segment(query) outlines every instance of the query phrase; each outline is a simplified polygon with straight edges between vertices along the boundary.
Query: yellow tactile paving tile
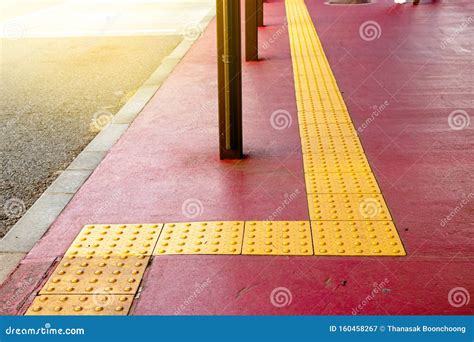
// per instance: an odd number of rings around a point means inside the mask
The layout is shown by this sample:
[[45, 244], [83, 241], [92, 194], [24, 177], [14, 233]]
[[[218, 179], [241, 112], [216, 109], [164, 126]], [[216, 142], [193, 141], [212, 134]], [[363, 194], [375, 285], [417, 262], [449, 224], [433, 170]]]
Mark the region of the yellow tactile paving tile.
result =
[[309, 66], [311, 71], [306, 70], [308, 73], [308, 78], [312, 81], [307, 81], [306, 78], [300, 78], [300, 92], [297, 98], [301, 103], [310, 102], [316, 105], [321, 105], [321, 101], [328, 101], [336, 106], [341, 106], [344, 110], [346, 107], [344, 101], [339, 96], [339, 90], [335, 81], [331, 76], [327, 76], [316, 71], [316, 73], [312, 68], [315, 66]]
[[332, 98], [329, 95], [325, 94], [319, 97], [299, 99], [297, 97], [297, 105], [300, 110], [305, 112], [312, 111], [327, 111], [329, 110], [333, 112], [343, 112], [347, 110], [346, 106], [342, 103]]
[[340, 136], [327, 136], [323, 137], [311, 136], [302, 136], [301, 139], [302, 150], [303, 154], [306, 153], [317, 153], [321, 154], [328, 153], [343, 153], [352, 154], [363, 153], [363, 149], [358, 137], [356, 136]]
[[326, 104], [331, 104], [334, 109], [345, 110], [346, 108], [344, 101], [338, 95], [339, 90], [332, 76], [328, 76], [312, 70], [313, 66], [310, 66], [310, 71], [306, 70], [308, 73], [308, 78], [314, 81], [307, 81], [306, 78], [300, 78], [301, 87], [299, 95], [297, 97], [300, 103], [309, 103], [320, 107], [326, 100]]
[[244, 225], [244, 221], [223, 221], [221, 222], [203, 222], [181, 223], [167, 223], [164, 227], [154, 252], [154, 255], [173, 254], [241, 254]]
[[347, 111], [334, 111], [330, 109], [318, 110], [320, 111], [313, 110], [309, 111], [301, 110], [298, 111], [298, 117], [299, 125], [309, 125], [325, 123], [337, 123], [341, 122], [352, 123], [351, 119]]
[[351, 154], [340, 154], [327, 153], [322, 154], [318, 153], [303, 154], [304, 168], [304, 173], [326, 173], [337, 172], [341, 173], [346, 172], [371, 172], [370, 166], [364, 154], [363, 153]]
[[65, 256], [60, 262], [40, 292], [40, 294], [134, 294], [137, 290], [150, 257], [142, 255], [134, 256], [113, 256], [105, 255], [103, 256], [89, 256], [85, 257]]
[[[137, 291], [153, 250], [160, 234], [163, 224], [99, 224], [84, 226], [42, 288], [28, 312], [30, 314], [36, 313], [33, 306], [45, 300], [44, 310], [39, 310], [37, 314], [56, 314], [54, 310], [60, 307], [61, 314], [126, 314]], [[116, 299], [119, 294], [129, 302], [121, 305], [122, 309], [107, 307], [97, 307], [93, 301], [102, 295], [106, 295], [111, 299]], [[63, 298], [62, 304], [58, 302], [59, 298]]]
[[391, 221], [311, 221], [315, 255], [333, 255], [370, 256], [374, 255], [385, 256], [402, 256], [406, 255], [403, 245], [393, 224]]
[[244, 236], [242, 254], [255, 255], [313, 255], [310, 224], [308, 221], [293, 221], [289, 222], [281, 221], [251, 221], [245, 223], [245, 232]]
[[374, 176], [371, 172], [345, 173], [313, 173], [305, 173], [306, 189], [309, 194], [315, 193], [326, 194], [368, 193], [380, 193], [380, 190]]
[[308, 194], [308, 201], [311, 220], [353, 221], [378, 220], [391, 220], [391, 216], [383, 198], [380, 194]]
[[112, 255], [116, 256], [127, 255], [151, 255], [162, 228], [163, 224], [113, 224], [111, 225], [106, 224], [102, 225], [86, 225], [78, 235], [67, 251], [65, 255], [74, 255], [78, 257], [92, 255]]
[[37, 296], [32, 304], [27, 311], [25, 315], [127, 315], [133, 302], [133, 295], [123, 295], [97, 294], [95, 295], [45, 295]]
[[352, 123], [348, 122], [340, 122], [338, 123], [323, 123], [315, 124], [299, 125], [301, 137], [309, 137], [314, 136], [318, 137], [337, 136], [357, 136], [356, 131]]

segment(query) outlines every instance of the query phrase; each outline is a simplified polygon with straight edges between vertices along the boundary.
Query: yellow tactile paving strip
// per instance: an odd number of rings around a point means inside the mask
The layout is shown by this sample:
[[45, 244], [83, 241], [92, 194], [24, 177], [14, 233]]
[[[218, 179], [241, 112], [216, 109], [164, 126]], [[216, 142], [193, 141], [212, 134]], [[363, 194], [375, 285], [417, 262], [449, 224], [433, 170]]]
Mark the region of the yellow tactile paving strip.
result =
[[66, 256], [72, 255], [77, 256], [110, 255], [120, 256], [125, 255], [129, 256], [136, 255], [150, 255], [155, 245], [163, 225], [161, 224], [118, 224], [114, 225], [88, 225], [84, 227], [66, 252]]
[[123, 315], [127, 314], [133, 300], [134, 295], [138, 292], [139, 285], [161, 232], [163, 224], [116, 224], [114, 225], [86, 225], [79, 233], [43, 287], [28, 310], [26, 315], [46, 315], [50, 314], [61, 315], [76, 314], [85, 315]]
[[309, 211], [312, 229], [315, 255], [406, 255], [384, 199], [368, 162], [354, 126], [311, 19], [303, 0], [286, 0], [286, 4], [299, 124]]
[[83, 257], [67, 256], [63, 258], [43, 288], [41, 289], [40, 294], [89, 294], [93, 293], [126, 294], [135, 293], [142, 277], [149, 260], [150, 256], [121, 256], [121, 257], [105, 255], [87, 259]]
[[328, 194], [369, 193], [380, 193], [380, 190], [375, 179], [373, 174], [370, 172], [330, 172], [332, 173], [324, 172], [319, 173], [313, 172], [305, 173], [307, 192], [309, 194], [315, 193]]
[[244, 226], [244, 221], [236, 221], [232, 222], [204, 222], [182, 223], [172, 223], [166, 224], [160, 237], [154, 255], [169, 254], [240, 254], [242, 247], [242, 241]]
[[311, 220], [345, 220], [349, 221], [368, 220], [391, 220], [391, 218], [383, 198], [380, 194], [308, 194], [308, 203]]
[[128, 312], [133, 302], [133, 295], [106, 295], [98, 294], [96, 295], [45, 295], [37, 296], [27, 311], [26, 315], [127, 315]]
[[[329, 207], [321, 211], [322, 220], [304, 221], [245, 221], [195, 222], [146, 225], [93, 225], [84, 227], [48, 279], [28, 309], [25, 315], [127, 315], [151, 257], [168, 254], [249, 255], [354, 255], [361, 256], [404, 255], [403, 247], [393, 223], [389, 220], [344, 220], [351, 215], [360, 215], [359, 211], [346, 209], [345, 204], [354, 202], [350, 196], [368, 196], [357, 194], [322, 194], [330, 197], [321, 201], [325, 204], [329, 202]], [[372, 210], [373, 203], [367, 202], [366, 215], [383, 214], [383, 210]], [[383, 201], [382, 195], [376, 194], [374, 198]]]
[[403, 247], [397, 233], [396, 229], [391, 221], [312, 221], [312, 229], [315, 255], [358, 255], [362, 256], [385, 255], [399, 255], [403, 254]]
[[302, 136], [301, 140], [303, 155], [303, 159], [307, 157], [303, 154], [318, 154], [339, 153], [353, 154], [363, 153], [362, 145], [360, 143], [359, 139], [355, 136], [329, 136], [323, 137], [311, 136]]
[[316, 136], [316, 137], [339, 136], [354, 136], [355, 132], [354, 126], [349, 122], [341, 122], [339, 123], [328, 123], [312, 124], [300, 125], [300, 135], [310, 137]]
[[305, 173], [329, 173], [336, 172], [340, 173], [351, 172], [371, 172], [371, 169], [364, 154], [364, 153], [349, 154], [339, 153], [333, 154], [307, 154], [303, 155]]
[[278, 222], [257, 222], [246, 222], [245, 229], [242, 254], [257, 255], [313, 255], [313, 250], [310, 223], [306, 221]]

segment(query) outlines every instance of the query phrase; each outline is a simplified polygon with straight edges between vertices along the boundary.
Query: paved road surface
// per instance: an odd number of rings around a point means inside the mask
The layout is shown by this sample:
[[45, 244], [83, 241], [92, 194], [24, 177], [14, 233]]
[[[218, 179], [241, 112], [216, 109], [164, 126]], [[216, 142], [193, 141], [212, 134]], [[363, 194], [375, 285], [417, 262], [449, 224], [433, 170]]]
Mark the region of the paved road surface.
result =
[[[60, 173], [93, 138], [101, 128], [101, 123], [94, 119], [104, 113], [115, 114], [127, 100], [183, 38], [183, 33], [208, 13], [213, 1], [138, 1], [83, 0], [79, 1], [29, 0], [2, 0], [2, 14], [0, 18], [0, 76], [0, 214], [0, 238], [4, 235]], [[12, 206], [17, 211], [5, 210], [5, 206]]]

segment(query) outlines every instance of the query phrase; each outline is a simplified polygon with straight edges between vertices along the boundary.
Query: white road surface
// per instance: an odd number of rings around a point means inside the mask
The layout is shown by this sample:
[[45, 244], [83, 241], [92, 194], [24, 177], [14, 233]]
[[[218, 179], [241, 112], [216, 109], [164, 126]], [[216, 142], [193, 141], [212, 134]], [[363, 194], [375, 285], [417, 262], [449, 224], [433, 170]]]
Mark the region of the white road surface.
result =
[[2, 9], [11, 6], [22, 6], [22, 1], [26, 1], [25, 6], [31, 6], [33, 10], [21, 15], [7, 18], [0, 22], [0, 38], [15, 39], [37, 37], [76, 37], [99, 36], [121, 36], [182, 34], [187, 35], [194, 35], [200, 30], [199, 23], [215, 6], [215, 0], [176, 0], [172, 1], [160, 0], [66, 0], [62, 1], [40, 0], [2, 0]]

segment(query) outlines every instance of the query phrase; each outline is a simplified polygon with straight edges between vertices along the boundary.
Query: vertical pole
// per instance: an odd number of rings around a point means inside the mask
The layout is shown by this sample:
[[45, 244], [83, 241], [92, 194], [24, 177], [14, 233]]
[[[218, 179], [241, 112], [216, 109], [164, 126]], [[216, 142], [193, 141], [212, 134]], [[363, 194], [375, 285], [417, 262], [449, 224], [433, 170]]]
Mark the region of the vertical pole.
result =
[[258, 16], [257, 9], [259, 0], [245, 0], [245, 55], [246, 61], [254, 61], [258, 60]]
[[241, 73], [241, 38], [240, 31], [241, 27], [240, 16], [240, 0], [216, 0], [217, 28], [217, 49], [218, 79], [219, 134], [220, 159], [239, 159], [243, 157], [242, 138], [242, 96], [241, 92], [242, 88]]
[[263, 10], [264, 6], [263, 4], [264, 0], [256, 0], [257, 2], [258, 21], [258, 27], [263, 27], [264, 25], [264, 15]]

